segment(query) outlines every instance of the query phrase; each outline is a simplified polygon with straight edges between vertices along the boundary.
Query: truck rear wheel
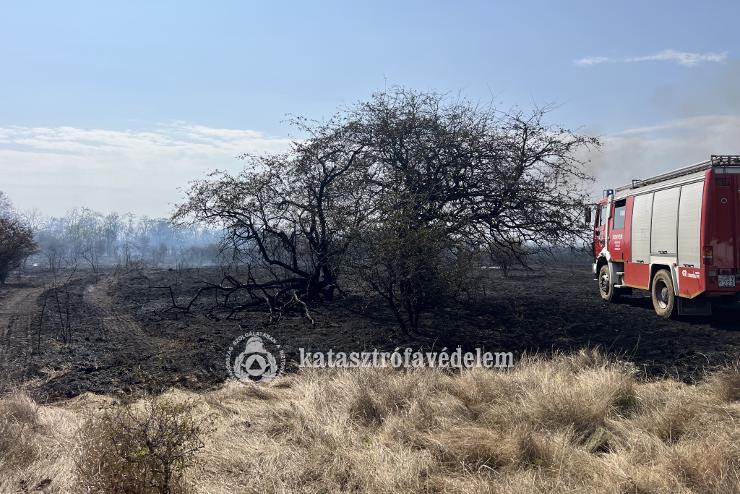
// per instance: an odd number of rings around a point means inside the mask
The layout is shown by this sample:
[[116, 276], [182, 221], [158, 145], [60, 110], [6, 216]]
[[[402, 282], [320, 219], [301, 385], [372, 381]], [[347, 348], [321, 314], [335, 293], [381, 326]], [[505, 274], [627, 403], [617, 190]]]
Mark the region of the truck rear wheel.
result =
[[619, 295], [618, 290], [614, 287], [610, 277], [609, 264], [605, 264], [600, 267], [598, 277], [599, 289], [601, 297], [603, 300], [611, 302], [617, 300]]
[[669, 318], [673, 316], [675, 311], [676, 300], [674, 288], [670, 273], [666, 270], [658, 270], [653, 279], [651, 294], [652, 301], [656, 314], [663, 318]]

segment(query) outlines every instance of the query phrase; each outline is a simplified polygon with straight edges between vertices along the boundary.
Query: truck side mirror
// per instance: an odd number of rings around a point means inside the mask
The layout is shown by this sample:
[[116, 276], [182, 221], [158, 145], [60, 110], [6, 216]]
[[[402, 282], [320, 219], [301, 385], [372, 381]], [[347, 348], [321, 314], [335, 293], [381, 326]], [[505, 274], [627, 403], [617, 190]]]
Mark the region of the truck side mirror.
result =
[[592, 214], [592, 210], [590, 206], [586, 206], [585, 211], [585, 225], [587, 226], [591, 226]]

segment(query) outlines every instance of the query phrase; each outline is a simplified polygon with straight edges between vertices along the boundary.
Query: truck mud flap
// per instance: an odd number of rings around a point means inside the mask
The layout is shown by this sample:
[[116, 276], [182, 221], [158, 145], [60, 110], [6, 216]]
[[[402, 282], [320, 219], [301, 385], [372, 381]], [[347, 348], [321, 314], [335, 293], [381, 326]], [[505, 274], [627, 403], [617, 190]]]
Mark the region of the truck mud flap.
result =
[[677, 307], [679, 316], [708, 316], [712, 314], [712, 305], [708, 299], [702, 295], [693, 299], [689, 299], [681, 297], [677, 297]]

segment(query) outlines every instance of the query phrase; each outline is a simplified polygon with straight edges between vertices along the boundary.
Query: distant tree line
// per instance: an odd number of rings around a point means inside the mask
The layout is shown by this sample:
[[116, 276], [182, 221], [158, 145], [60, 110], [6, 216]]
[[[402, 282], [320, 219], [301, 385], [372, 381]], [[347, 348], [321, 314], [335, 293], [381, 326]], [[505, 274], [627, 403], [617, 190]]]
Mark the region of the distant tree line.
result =
[[173, 225], [168, 219], [143, 217], [138, 218], [132, 214], [109, 213], [104, 214], [85, 208], [72, 210], [64, 216], [37, 220], [34, 229], [39, 249], [39, 262], [45, 263], [50, 270], [57, 270], [71, 263], [80, 264], [96, 271], [103, 266], [117, 266], [127, 267], [136, 262], [142, 262], [154, 266], [173, 266], [179, 264], [198, 266], [215, 263], [219, 252], [218, 243], [221, 237], [220, 232], [202, 227], [185, 227]]
[[163, 266], [180, 267], [212, 265], [223, 261], [221, 241], [223, 237], [222, 231], [208, 227], [174, 225], [169, 219], [161, 218], [137, 217], [132, 214], [100, 213], [87, 208], [75, 209], [60, 217], [44, 217], [36, 211], [22, 212], [15, 211], [6, 196], [0, 192], [0, 281], [4, 281], [12, 270], [24, 270], [30, 261], [37, 267], [47, 269], [55, 273], [72, 267], [90, 269], [96, 272], [103, 267], [120, 266], [126, 268], [135, 263], [144, 263], [150, 266]]

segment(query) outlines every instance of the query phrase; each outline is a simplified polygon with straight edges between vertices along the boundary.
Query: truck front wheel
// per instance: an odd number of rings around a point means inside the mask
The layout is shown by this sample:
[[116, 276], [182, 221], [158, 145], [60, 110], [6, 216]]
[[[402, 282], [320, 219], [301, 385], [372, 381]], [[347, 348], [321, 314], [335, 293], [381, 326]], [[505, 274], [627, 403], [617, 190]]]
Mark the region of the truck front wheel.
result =
[[619, 293], [611, 281], [608, 263], [601, 266], [598, 275], [599, 290], [602, 299], [609, 302], [616, 301], [618, 297]]
[[663, 318], [668, 318], [673, 317], [676, 301], [673, 283], [670, 274], [667, 270], [658, 270], [653, 279], [651, 294], [654, 308], [657, 315]]

